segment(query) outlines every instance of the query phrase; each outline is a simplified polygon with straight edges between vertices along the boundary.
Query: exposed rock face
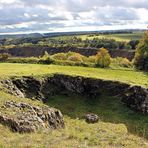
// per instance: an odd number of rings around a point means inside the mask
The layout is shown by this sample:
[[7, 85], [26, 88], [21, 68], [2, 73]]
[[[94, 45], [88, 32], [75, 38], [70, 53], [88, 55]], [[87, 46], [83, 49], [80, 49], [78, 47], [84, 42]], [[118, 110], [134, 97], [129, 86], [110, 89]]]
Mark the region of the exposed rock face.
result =
[[50, 78], [49, 77], [48, 82], [53, 84], [54, 86], [58, 87], [61, 91], [66, 90], [70, 92], [71, 92], [88, 96], [89, 97], [96, 97], [102, 94], [103, 93], [114, 96], [114, 95], [118, 95], [122, 92], [121, 91], [125, 90], [125, 88], [129, 87], [129, 85], [122, 83], [108, 80], [104, 80], [92, 78], [88, 78], [80, 77], [79, 76], [75, 77], [64, 75], [53, 75], [55, 76]]
[[133, 86], [135, 87], [131, 87], [127, 89], [124, 93], [122, 97], [122, 101], [129, 107], [132, 109], [136, 110], [137, 111], [143, 112], [144, 113], [148, 113], [148, 89], [145, 89], [139, 86]]
[[99, 116], [95, 114], [91, 113], [92, 114], [87, 114], [85, 117], [86, 122], [89, 123], [95, 123], [99, 121]]
[[107, 81], [103, 80], [87, 78], [79, 77], [75, 77], [63, 75], [55, 75], [52, 77], [48, 77], [44, 79], [40, 80], [38, 80], [32, 77], [28, 77], [16, 78], [2, 81], [3, 86], [7, 88], [9, 93], [10, 93], [19, 97], [24, 98], [24, 97], [29, 98], [41, 100], [44, 102], [45, 102], [48, 97], [57, 94], [62, 93], [65, 91], [80, 94], [85, 95], [90, 97], [94, 97], [98, 96], [104, 91], [109, 94], [116, 95], [117, 95], [122, 91], [120, 90], [124, 90], [127, 86], [126, 84], [122, 84], [118, 82]]
[[[49, 96], [53, 96], [53, 95], [62, 93], [66, 91], [69, 92], [75, 93], [83, 95], [90, 97], [96, 97], [102, 94], [102, 92], [104, 92], [109, 95], [118, 95], [128, 87], [130, 86], [128, 85], [123, 83], [111, 81], [90, 78], [78, 77], [80, 76], [75, 77], [64, 75], [59, 75], [57, 74], [52, 77], [48, 77], [42, 80], [38, 80], [32, 77], [24, 77], [16, 79], [17, 78], [8, 81], [10, 81], [10, 87], [12, 83], [14, 86], [12, 87], [18, 88], [13, 90], [11, 89], [8, 90], [12, 91], [17, 92], [13, 94], [17, 94], [20, 91], [21, 92], [19, 95], [24, 94], [24, 97], [30, 98], [34, 98], [39, 100], [46, 101], [46, 100]], [[6, 86], [8, 88], [7, 85], [4, 84], [4, 86]], [[20, 90], [18, 91], [17, 89], [19, 89]]]
[[148, 90], [144, 88], [136, 86], [131, 87], [130, 85], [123, 83], [114, 81], [97, 79], [80, 77], [78, 76], [75, 77], [64, 75], [55, 74], [55, 75], [51, 77], [47, 77], [41, 80], [36, 79], [32, 77], [28, 77], [16, 78], [8, 80], [6, 84], [5, 85], [5, 81], [2, 82], [4, 86], [6, 86], [12, 94], [14, 94], [18, 96], [41, 100], [45, 102], [52, 96], [56, 94], [64, 94], [75, 93], [86, 96], [86, 97], [93, 98], [100, 96], [102, 94], [113, 96], [114, 96], [118, 95], [125, 104], [132, 109], [139, 111], [143, 113], [148, 113], [147, 108], [148, 110], [148, 100], [147, 98], [148, 94]]
[[5, 111], [9, 110], [9, 112], [12, 111], [13, 113], [13, 115], [9, 115], [5, 113], [0, 113], [0, 123], [9, 127], [12, 131], [17, 132], [24, 133], [28, 133], [33, 132], [40, 129], [51, 129], [64, 128], [64, 124], [63, 117], [60, 111], [56, 109], [47, 107], [42, 108], [37, 106], [32, 106], [26, 103], [21, 103], [23, 102], [17, 103], [13, 101], [8, 101], [1, 107], [6, 109], [5, 110]]

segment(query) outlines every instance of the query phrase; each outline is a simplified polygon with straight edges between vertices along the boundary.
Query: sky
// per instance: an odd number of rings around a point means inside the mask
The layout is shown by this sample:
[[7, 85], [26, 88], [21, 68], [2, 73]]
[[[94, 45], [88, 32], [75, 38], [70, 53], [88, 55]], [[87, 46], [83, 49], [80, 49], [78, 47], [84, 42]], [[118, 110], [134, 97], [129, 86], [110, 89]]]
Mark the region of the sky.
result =
[[46, 32], [57, 32], [78, 31], [87, 31], [106, 30], [129, 29], [146, 29], [148, 25], [148, 0], [0, 0], [0, 34], [13, 33], [24, 33], [41, 32], [39, 33]]

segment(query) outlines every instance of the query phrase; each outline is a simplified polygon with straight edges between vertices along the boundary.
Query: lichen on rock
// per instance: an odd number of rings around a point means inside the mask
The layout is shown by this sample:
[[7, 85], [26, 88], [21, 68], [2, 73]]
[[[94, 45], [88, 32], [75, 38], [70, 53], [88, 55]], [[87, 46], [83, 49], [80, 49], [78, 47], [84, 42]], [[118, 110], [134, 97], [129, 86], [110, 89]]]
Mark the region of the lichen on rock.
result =
[[[12, 131], [22, 133], [27, 133], [34, 132], [40, 129], [53, 129], [64, 128], [64, 122], [62, 113], [58, 110], [54, 108], [44, 107], [33, 106], [29, 104], [22, 102], [17, 103], [14, 101], [8, 101], [0, 108], [4, 108], [5, 109], [5, 113], [0, 113], [0, 123], [9, 127]], [[13, 115], [8, 114], [6, 110], [13, 111]]]
[[122, 95], [122, 102], [124, 102], [127, 106], [136, 111], [139, 111], [143, 113], [148, 114], [148, 89], [144, 88], [143, 88], [140, 86], [132, 86], [134, 87], [129, 87]]

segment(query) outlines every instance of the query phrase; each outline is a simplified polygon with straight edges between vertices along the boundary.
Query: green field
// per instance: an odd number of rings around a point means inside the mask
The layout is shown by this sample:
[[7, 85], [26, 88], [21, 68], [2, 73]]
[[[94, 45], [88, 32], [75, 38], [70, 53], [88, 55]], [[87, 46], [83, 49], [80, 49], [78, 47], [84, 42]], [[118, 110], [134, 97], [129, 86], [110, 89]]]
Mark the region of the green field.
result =
[[[90, 148], [95, 147], [93, 148], [112, 147], [114, 148], [119, 147], [125, 147], [129, 148], [138, 147], [147, 148], [148, 144], [147, 137], [148, 139], [148, 133], [147, 128], [148, 118], [141, 114], [135, 113], [120, 103], [119, 99], [115, 97], [109, 97], [103, 96], [94, 100], [89, 100], [81, 96], [78, 96], [71, 93], [70, 97], [60, 96], [56, 96], [49, 98], [49, 101], [47, 105], [59, 108], [63, 112], [64, 116], [65, 124], [66, 128], [64, 129], [52, 131], [39, 131], [35, 133], [27, 134], [20, 134], [11, 132], [9, 129], [2, 125], [0, 125], [0, 147], [13, 148], [19, 147], [26, 148], [30, 148], [35, 147], [43, 148], [47, 147], [54, 148], [60, 148], [79, 147]], [[82, 116], [90, 111], [96, 113], [100, 116], [100, 121], [95, 124], [89, 124], [84, 121], [84, 119], [81, 119]], [[21, 97], [20, 99], [4, 93], [0, 91], [1, 100], [0, 105], [2, 105], [5, 101], [10, 100], [14, 100], [18, 102], [22, 101]], [[36, 105], [43, 106], [43, 104], [37, 101], [32, 101], [28, 99], [23, 99], [24, 102]]]
[[89, 37], [86, 35], [78, 36], [84, 40], [87, 38], [89, 39], [98, 38], [102, 38], [113, 39], [117, 41], [126, 41], [127, 42], [131, 40], [138, 40], [142, 38], [143, 33], [136, 33], [130, 34], [126, 33], [128, 34], [116, 34], [102, 35], [97, 36]]
[[[94, 38], [100, 38], [98, 39], [104, 38], [109, 39], [113, 39], [117, 41], [123, 41], [127, 42], [131, 40], [138, 40], [142, 38], [143, 34], [143, 32], [135, 32], [133, 33], [116, 34], [112, 34], [102, 35], [103, 34], [96, 35], [94, 34], [93, 36], [85, 35], [74, 35], [77, 37], [81, 38], [83, 40], [89, 39], [90, 40]], [[58, 37], [53, 37], [53, 39], [58, 39], [67, 40], [73, 36], [60, 36]]]
[[[73, 147], [75, 148], [79, 147], [86, 148], [119, 147], [127, 147], [134, 148], [138, 147], [147, 148], [148, 146], [148, 129], [147, 127], [148, 119], [147, 115], [144, 115], [140, 113], [136, 113], [129, 109], [123, 104], [119, 101], [121, 100], [117, 97], [112, 97], [104, 95], [100, 96], [95, 99], [91, 99], [83, 96], [79, 96], [75, 94], [69, 94], [69, 96], [62, 95], [50, 96], [46, 105], [48, 105], [60, 109], [64, 115], [64, 119], [66, 127], [65, 129], [56, 130], [52, 131], [39, 131], [34, 133], [28, 134], [22, 134], [14, 133], [4, 126], [0, 124], [0, 147], [5, 148], [9, 147], [14, 148], [18, 147], [29, 148], [35, 147], [43, 148], [47, 147], [54, 148], [69, 148]], [[55, 73], [59, 73], [68, 75], [89, 77], [102, 79], [119, 81], [127, 83], [134, 85], [140, 85], [148, 88], [148, 74], [140, 71], [136, 71], [132, 69], [106, 69], [85, 67], [67, 66], [50, 65], [30, 64], [20, 64], [0, 63], [0, 79], [6, 79], [13, 76], [32, 76], [39, 77], [51, 75]], [[44, 104], [38, 101], [34, 101], [26, 98], [27, 99], [18, 98], [6, 93], [1, 86], [0, 89], [0, 106], [2, 106], [5, 101], [10, 100], [14, 100], [17, 102], [21, 101], [35, 105], [44, 106]], [[88, 112], [92, 112], [98, 114], [100, 118], [99, 122], [95, 124], [90, 124], [86, 123], [82, 117]], [[2, 111], [0, 107], [0, 112]]]
[[140, 85], [146, 87], [148, 87], [148, 73], [140, 71], [135, 71], [131, 69], [111, 69], [93, 68], [87, 67], [69, 66], [50, 65], [34, 64], [18, 64], [4, 63], [0, 63], [0, 78], [12, 76], [31, 76], [48, 75], [56, 73], [58, 73], [70, 75], [84, 76], [87, 77], [98, 78], [102, 79], [119, 81], [127, 83], [134, 85]]

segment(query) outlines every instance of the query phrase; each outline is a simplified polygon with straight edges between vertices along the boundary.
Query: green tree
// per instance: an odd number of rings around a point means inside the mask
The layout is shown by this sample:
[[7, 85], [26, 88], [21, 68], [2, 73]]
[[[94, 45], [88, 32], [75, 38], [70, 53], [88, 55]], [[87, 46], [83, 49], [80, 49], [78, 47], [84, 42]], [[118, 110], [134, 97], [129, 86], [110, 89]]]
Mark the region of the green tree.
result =
[[148, 71], [148, 32], [147, 30], [144, 34], [144, 35], [142, 39], [138, 45], [136, 51], [135, 57], [134, 59], [134, 63], [137, 69]]
[[109, 53], [107, 49], [103, 48], [100, 48], [100, 49], [97, 54], [96, 57], [96, 66], [104, 68], [104, 67], [108, 67], [109, 66], [111, 62], [111, 58]]

